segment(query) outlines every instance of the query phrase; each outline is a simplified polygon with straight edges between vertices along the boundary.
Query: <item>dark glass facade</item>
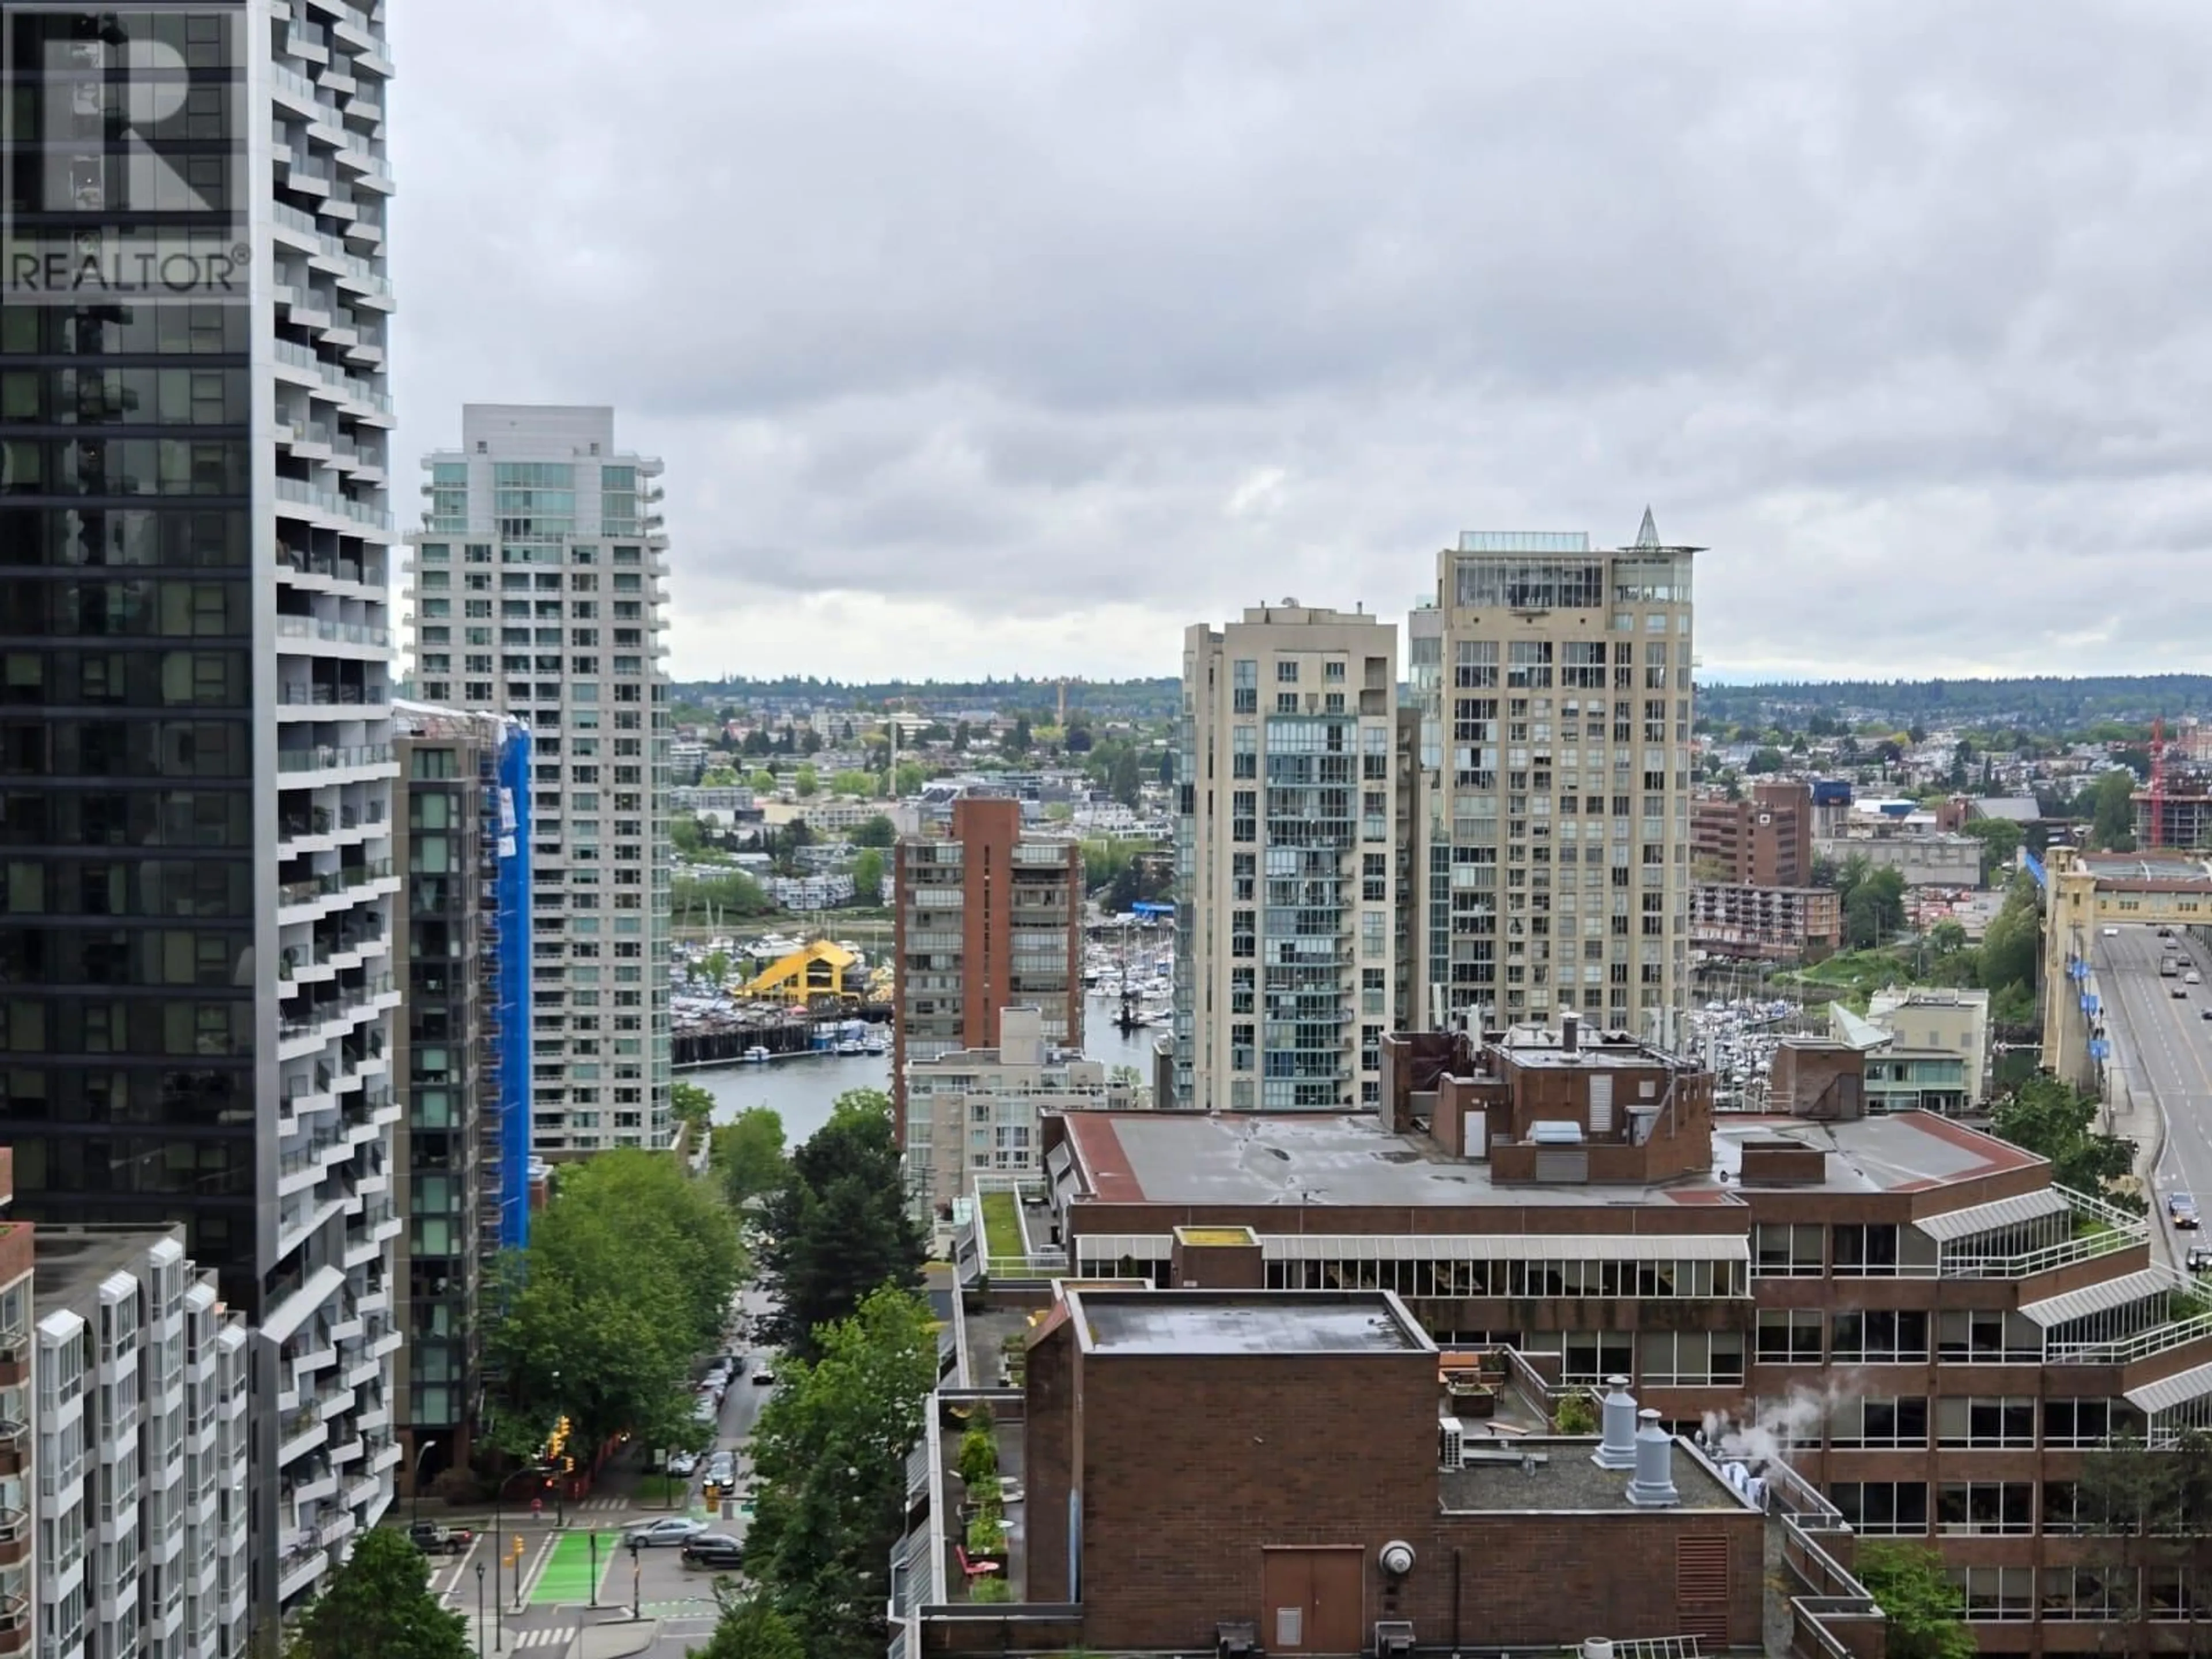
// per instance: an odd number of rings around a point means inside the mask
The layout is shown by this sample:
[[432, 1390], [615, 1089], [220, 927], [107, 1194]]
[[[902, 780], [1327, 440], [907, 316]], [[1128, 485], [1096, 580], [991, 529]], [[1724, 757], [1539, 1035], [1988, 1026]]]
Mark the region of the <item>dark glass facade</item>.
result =
[[[256, 1310], [253, 684], [249, 517], [246, 290], [133, 282], [133, 250], [229, 246], [243, 179], [240, 12], [202, 6], [7, 16], [6, 296], [0, 302], [0, 1140], [14, 1146], [17, 1214], [36, 1219], [185, 1224], [190, 1254], [216, 1272], [226, 1300]], [[37, 253], [76, 247], [91, 259], [63, 293]], [[143, 118], [149, 85], [167, 118]]]

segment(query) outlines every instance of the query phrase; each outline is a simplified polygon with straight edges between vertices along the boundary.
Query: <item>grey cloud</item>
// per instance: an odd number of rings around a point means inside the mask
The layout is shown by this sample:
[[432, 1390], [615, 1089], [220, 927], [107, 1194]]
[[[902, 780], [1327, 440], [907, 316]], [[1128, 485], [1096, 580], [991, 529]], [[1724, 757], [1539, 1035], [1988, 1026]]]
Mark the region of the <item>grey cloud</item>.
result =
[[2136, 558], [2183, 587], [2212, 517], [2201, 411], [2212, 388], [2212, 222], [2206, 215], [2212, 12], [2179, 3], [1993, 9], [1896, 3], [1285, 6], [1271, 0], [996, 0], [951, 8], [896, 0], [635, 0], [618, 11], [577, 0], [417, 0], [397, 9], [400, 400], [410, 447], [450, 441], [464, 398], [613, 401], [629, 441], [668, 457], [678, 667], [963, 672], [1037, 667], [1040, 648], [1171, 672], [1181, 623], [1282, 592], [1394, 611], [1433, 580], [1434, 550], [1469, 524], [1558, 526], [1623, 538], [1649, 499], [1667, 532], [1708, 544], [1699, 647], [1709, 664], [1822, 672], [2114, 667], [2188, 648], [2207, 619], [2192, 601], [2117, 583]]

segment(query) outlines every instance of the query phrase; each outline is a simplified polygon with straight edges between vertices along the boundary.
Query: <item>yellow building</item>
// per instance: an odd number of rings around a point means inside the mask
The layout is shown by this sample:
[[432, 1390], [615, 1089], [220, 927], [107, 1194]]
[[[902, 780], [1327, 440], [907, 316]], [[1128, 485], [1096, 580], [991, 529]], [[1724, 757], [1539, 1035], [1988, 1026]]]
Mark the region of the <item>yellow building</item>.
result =
[[[844, 997], [848, 994], [847, 976], [859, 961], [854, 953], [827, 940], [815, 940], [780, 959], [743, 987], [744, 994], [755, 996], [779, 995], [804, 1006], [822, 996]], [[857, 975], [849, 994], [857, 997], [865, 988], [865, 978]]]

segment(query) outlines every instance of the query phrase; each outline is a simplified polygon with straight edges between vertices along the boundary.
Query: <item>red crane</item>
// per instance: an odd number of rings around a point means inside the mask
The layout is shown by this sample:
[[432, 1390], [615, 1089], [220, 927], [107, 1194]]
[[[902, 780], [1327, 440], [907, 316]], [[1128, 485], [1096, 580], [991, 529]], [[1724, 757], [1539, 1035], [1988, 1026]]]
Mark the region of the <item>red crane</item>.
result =
[[2148, 847], [2154, 849], [2162, 846], [2165, 829], [2165, 751], [2161, 715], [2154, 718], [2149, 753], [2148, 819]]

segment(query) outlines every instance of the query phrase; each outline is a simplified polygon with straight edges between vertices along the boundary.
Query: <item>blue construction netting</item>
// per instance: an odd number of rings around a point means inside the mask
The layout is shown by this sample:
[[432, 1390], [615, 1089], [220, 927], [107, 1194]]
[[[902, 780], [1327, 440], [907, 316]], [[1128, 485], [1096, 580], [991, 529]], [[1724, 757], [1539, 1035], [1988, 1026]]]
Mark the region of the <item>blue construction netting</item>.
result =
[[2034, 854], [2023, 850], [2021, 854], [2022, 863], [2039, 888], [2047, 888], [2047, 877], [2043, 865]]
[[530, 732], [520, 721], [505, 720], [497, 760], [498, 815], [498, 869], [495, 895], [498, 930], [490, 977], [493, 1005], [499, 1024], [497, 1079], [490, 1103], [499, 1117], [500, 1246], [519, 1250], [527, 1244], [529, 1214], [529, 1164], [532, 1130], [531, 980]]

